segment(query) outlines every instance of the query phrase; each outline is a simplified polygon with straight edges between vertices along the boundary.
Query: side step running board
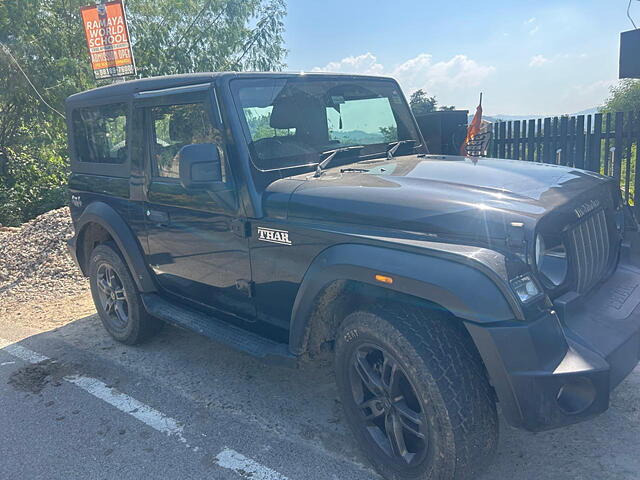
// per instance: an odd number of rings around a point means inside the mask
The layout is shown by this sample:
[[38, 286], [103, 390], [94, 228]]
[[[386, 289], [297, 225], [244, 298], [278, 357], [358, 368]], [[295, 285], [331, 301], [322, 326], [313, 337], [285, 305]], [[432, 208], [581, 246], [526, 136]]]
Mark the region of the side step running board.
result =
[[141, 294], [143, 304], [149, 314], [175, 326], [188, 329], [221, 343], [270, 363], [291, 368], [297, 368], [297, 357], [289, 352], [288, 345], [276, 342], [241, 328], [200, 312], [185, 307], [177, 306], [165, 300], [156, 294]]

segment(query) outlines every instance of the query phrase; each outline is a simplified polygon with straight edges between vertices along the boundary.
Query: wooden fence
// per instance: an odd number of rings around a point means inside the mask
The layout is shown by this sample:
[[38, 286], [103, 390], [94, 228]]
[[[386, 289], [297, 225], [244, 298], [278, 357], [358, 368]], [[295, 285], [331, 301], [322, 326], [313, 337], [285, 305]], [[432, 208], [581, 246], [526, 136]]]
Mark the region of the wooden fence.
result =
[[489, 147], [489, 154], [493, 157], [515, 159], [571, 166], [613, 176], [619, 180], [625, 199], [632, 205], [640, 206], [640, 169], [636, 168], [640, 151], [640, 112], [618, 112], [614, 113], [546, 118], [519, 121], [497, 122], [493, 123], [493, 139]]

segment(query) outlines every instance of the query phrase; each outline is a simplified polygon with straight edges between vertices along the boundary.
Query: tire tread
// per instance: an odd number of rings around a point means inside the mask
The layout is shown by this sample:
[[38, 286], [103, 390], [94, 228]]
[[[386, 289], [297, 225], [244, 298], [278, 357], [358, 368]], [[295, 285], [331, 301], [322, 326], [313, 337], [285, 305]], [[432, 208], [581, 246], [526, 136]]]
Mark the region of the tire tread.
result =
[[[478, 352], [462, 321], [443, 311], [427, 308], [418, 308], [412, 305], [384, 303], [371, 306], [365, 311], [356, 312], [346, 317], [339, 330], [336, 347], [337, 351], [346, 347], [344, 333], [362, 327], [363, 331], [373, 332], [387, 343], [417, 359], [416, 364], [407, 366], [416, 378], [422, 378], [421, 361], [431, 381], [426, 382], [427, 388], [435, 386], [442, 401], [441, 412], [447, 417], [445, 423], [451, 427], [442, 430], [443, 444], [448, 445], [447, 451], [455, 456], [455, 460], [446, 459], [434, 475], [419, 478], [456, 479], [472, 478], [485, 468], [495, 454], [498, 438], [498, 423], [494, 392], [488, 380], [488, 376]], [[400, 480], [406, 478], [394, 474], [392, 470], [382, 466], [381, 470], [387, 478]], [[380, 467], [380, 461], [368, 455], [372, 462]]]

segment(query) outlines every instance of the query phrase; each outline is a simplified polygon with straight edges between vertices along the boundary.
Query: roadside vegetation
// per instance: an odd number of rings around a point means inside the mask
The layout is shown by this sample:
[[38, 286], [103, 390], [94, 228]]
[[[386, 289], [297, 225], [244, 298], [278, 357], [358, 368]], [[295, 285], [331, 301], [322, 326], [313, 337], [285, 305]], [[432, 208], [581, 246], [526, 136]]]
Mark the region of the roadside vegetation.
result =
[[610, 97], [606, 100], [604, 105], [601, 109], [601, 113], [606, 113], [640, 111], [640, 80], [632, 80], [629, 79], [620, 81], [617, 85], [612, 87]]
[[[65, 190], [69, 168], [64, 118], [64, 99], [73, 93], [109, 83], [105, 81], [95, 81], [91, 72], [79, 8], [90, 3], [86, 0], [8, 0], [0, 4], [0, 225], [17, 225], [47, 211], [64, 205], [67, 197]], [[129, 0], [126, 4], [132, 43], [140, 77], [202, 71], [237, 70], [281, 70], [284, 66], [285, 51], [283, 37], [286, 8], [283, 0]], [[30, 85], [27, 76], [39, 92]]]

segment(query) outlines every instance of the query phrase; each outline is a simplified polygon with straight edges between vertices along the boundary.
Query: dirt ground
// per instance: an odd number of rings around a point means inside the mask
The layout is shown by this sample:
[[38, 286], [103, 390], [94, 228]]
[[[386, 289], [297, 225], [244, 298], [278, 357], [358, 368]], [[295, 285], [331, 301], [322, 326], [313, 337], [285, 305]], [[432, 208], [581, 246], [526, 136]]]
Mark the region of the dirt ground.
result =
[[29, 329], [40, 330], [50, 330], [62, 326], [79, 318], [85, 317], [96, 313], [89, 289], [87, 285], [80, 294], [54, 296], [41, 300], [35, 294], [33, 300], [25, 302], [21, 299], [5, 299], [0, 305], [0, 331], [4, 325], [9, 323]]

